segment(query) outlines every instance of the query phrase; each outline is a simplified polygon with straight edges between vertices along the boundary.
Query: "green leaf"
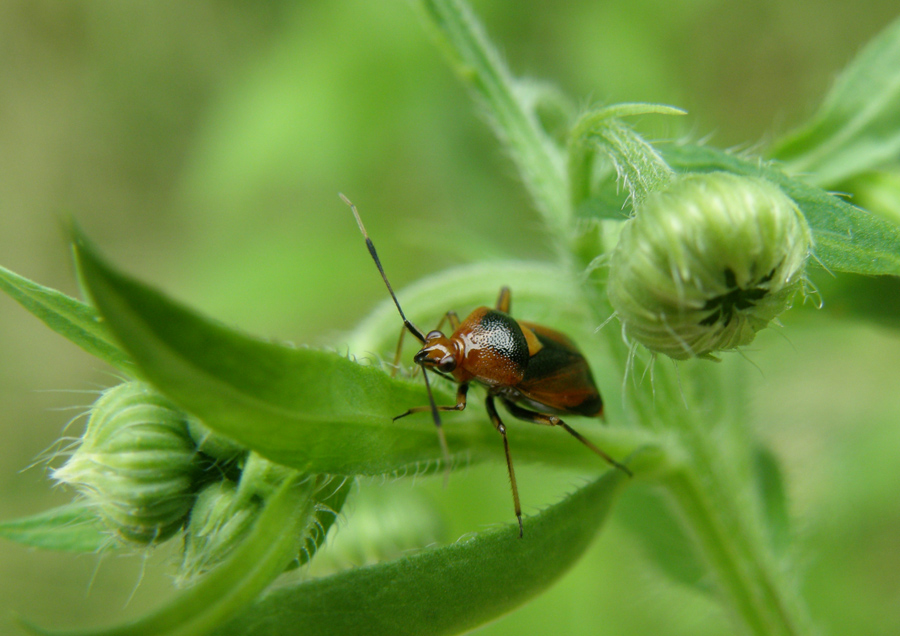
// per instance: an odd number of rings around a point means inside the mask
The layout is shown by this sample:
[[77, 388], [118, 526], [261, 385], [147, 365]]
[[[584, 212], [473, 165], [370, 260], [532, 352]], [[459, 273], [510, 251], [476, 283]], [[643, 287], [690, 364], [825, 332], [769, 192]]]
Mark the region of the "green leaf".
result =
[[[565, 267], [551, 263], [532, 261], [503, 261], [492, 260], [448, 269], [422, 278], [400, 291], [400, 299], [406, 313], [416, 325], [430, 327], [450, 309], [460, 310], [492, 303], [497, 297], [501, 283], [512, 290], [512, 313], [517, 318], [541, 321], [553, 316], [549, 325], [561, 330], [563, 326], [557, 322], [567, 317], [574, 328], [582, 327], [587, 320], [583, 291], [578, 282]], [[393, 354], [397, 345], [398, 330], [401, 325], [396, 308], [386, 292], [383, 301], [367, 318], [362, 321], [348, 338], [350, 352], [381, 352]]]
[[900, 227], [850, 204], [820, 189], [788, 176], [774, 166], [757, 159], [744, 159], [706, 146], [685, 145], [668, 147], [663, 154], [671, 166], [680, 172], [705, 172], [722, 170], [738, 174], [761, 177], [776, 183], [794, 200], [804, 215], [812, 231], [815, 257], [828, 269], [869, 275], [900, 274]]
[[99, 630], [46, 630], [26, 621], [22, 621], [29, 630], [44, 636], [199, 636], [210, 633], [223, 621], [228, 619], [247, 605], [280, 574], [296, 555], [313, 515], [314, 507], [311, 495], [314, 478], [298, 483], [299, 476], [287, 479], [267, 502], [251, 533], [232, 555], [194, 586], [179, 595], [166, 605], [154, 612], [127, 624]]
[[587, 112], [581, 116], [571, 130], [569, 144], [569, 160], [570, 193], [572, 206], [577, 208], [592, 195], [591, 180], [595, 152], [598, 148], [609, 156], [621, 182], [629, 191], [633, 205], [637, 205], [651, 192], [665, 186], [674, 174], [657, 150], [623, 121], [621, 117], [651, 114], [683, 115], [685, 111], [667, 105], [638, 103], [634, 104], [619, 104]]
[[773, 156], [786, 164], [787, 171], [793, 174], [802, 174], [816, 184], [834, 186], [853, 176], [896, 161], [900, 151], [900, 19], [897, 19], [867, 45], [841, 74], [813, 118], [806, 124], [788, 135], [776, 145]]
[[148, 378], [163, 393], [214, 430], [241, 443], [276, 462], [310, 472], [338, 474], [379, 473], [412, 468], [435, 457], [431, 447], [438, 447], [434, 430], [417, 423], [386, 425], [397, 412], [397, 404], [415, 405], [428, 403], [423, 389], [408, 382], [393, 380], [378, 368], [363, 366], [332, 352], [292, 348], [249, 337], [194, 314], [151, 289], [112, 270], [81, 239], [77, 253], [82, 278], [98, 310]]
[[708, 593], [712, 591], [710, 584], [708, 568], [697, 551], [695, 542], [685, 531], [683, 523], [675, 514], [674, 502], [667, 501], [662, 490], [657, 488], [640, 487], [631, 489], [618, 505], [617, 519], [622, 521], [638, 540], [651, 561], [673, 580]]
[[0, 266], [0, 288], [49, 327], [89, 353], [109, 363], [128, 375], [132, 375], [135, 370], [133, 364], [114, 342], [98, 314], [92, 307], [52, 289], [39, 285]]
[[790, 544], [790, 524], [785, 490], [781, 470], [776, 456], [765, 446], [759, 445], [753, 455], [756, 484], [762, 506], [762, 510], [766, 522], [765, 527], [768, 532], [771, 544], [775, 551], [782, 554], [787, 550]]
[[560, 502], [524, 520], [524, 538], [519, 539], [515, 523], [484, 532], [448, 546], [428, 549], [391, 562], [351, 570], [326, 578], [310, 580], [273, 591], [217, 632], [223, 636], [296, 636], [303, 634], [321, 636], [357, 634], [395, 636], [428, 634], [432, 636], [465, 632], [505, 614], [547, 588], [581, 556], [604, 521], [618, 491], [628, 479], [619, 471], [612, 471]]
[[102, 525], [88, 505], [82, 501], [55, 508], [29, 517], [0, 522], [0, 537], [20, 544], [42, 549], [81, 553], [89, 553], [116, 546], [110, 534]]
[[[356, 474], [414, 473], [437, 468], [443, 456], [429, 414], [392, 421], [392, 417], [410, 407], [429, 403], [422, 384], [392, 378], [379, 368], [361, 365], [332, 352], [292, 348], [244, 335], [198, 315], [106, 265], [83, 238], [76, 251], [83, 281], [101, 315], [150, 383], [185, 410], [199, 418], [206, 426], [281, 464], [311, 473]], [[476, 408], [453, 414], [452, 425], [444, 426], [454, 464], [491, 458], [502, 460], [502, 444], [485, 415]], [[515, 432], [516, 458], [605, 469], [594, 454], [574, 450], [577, 445], [563, 431], [524, 425]], [[621, 457], [649, 440], [640, 431], [595, 427], [588, 437], [605, 436], [599, 443], [609, 452]], [[450, 404], [453, 394], [436, 385], [438, 402]]]

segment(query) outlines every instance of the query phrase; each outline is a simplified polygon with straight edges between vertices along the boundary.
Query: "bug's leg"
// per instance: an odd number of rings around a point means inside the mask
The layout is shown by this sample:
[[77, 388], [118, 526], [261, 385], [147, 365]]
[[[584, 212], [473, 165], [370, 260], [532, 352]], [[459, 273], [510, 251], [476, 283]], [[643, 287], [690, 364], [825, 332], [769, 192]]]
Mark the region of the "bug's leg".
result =
[[509, 287], [505, 286], [501, 288], [496, 307], [497, 310], [507, 314], [510, 312], [511, 296]]
[[[457, 404], [450, 406], [437, 406], [438, 411], [461, 411], [465, 409], [467, 404], [467, 394], [469, 386], [467, 382], [458, 385], [457, 396]], [[413, 407], [401, 414], [392, 418], [395, 421], [414, 413], [429, 411], [433, 408], [429, 405], [423, 406]]]
[[459, 319], [455, 311], [450, 310], [443, 316], [438, 324], [434, 330], [439, 331], [441, 330], [445, 322], [449, 322], [451, 328], [455, 331], [458, 327], [460, 323]]
[[446, 487], [449, 481], [449, 476], [451, 464], [451, 459], [448, 446], [439, 413], [439, 409], [435, 403], [427, 372], [423, 369], [423, 378], [429, 398], [430, 408], [441, 448], [445, 466], [444, 479], [444, 487]]
[[408, 330], [404, 324], [401, 329], [395, 354], [391, 372], [391, 378], [395, 377], [399, 369], [400, 360], [404, 339]]
[[519, 537], [523, 538], [523, 525], [521, 508], [516, 479], [509, 448], [505, 425], [501, 421], [494, 404], [493, 396], [488, 395], [486, 405], [489, 416], [493, 424], [502, 437], [513, 498], [515, 512], [519, 526]]
[[609, 455], [584, 437], [558, 417], [554, 415], [543, 414], [529, 410], [519, 406], [510, 400], [504, 399], [503, 401], [506, 408], [513, 416], [521, 420], [532, 423], [551, 426], [560, 426], [579, 441], [590, 449], [614, 467], [622, 471], [628, 475], [633, 476], [632, 471], [628, 468], [614, 459]]

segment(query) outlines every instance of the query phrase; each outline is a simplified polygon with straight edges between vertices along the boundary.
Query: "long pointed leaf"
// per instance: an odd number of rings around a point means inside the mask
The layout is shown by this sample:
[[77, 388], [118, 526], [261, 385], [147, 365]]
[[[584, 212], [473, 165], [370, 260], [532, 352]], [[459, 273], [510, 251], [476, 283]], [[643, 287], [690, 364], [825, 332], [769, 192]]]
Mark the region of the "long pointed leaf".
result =
[[345, 474], [390, 472], [428, 462], [437, 440], [433, 430], [417, 423], [388, 426], [398, 404], [426, 404], [425, 392], [411, 383], [392, 380], [378, 368], [366, 367], [332, 352], [291, 348], [247, 336], [196, 315], [147, 287], [110, 269], [81, 238], [76, 252], [81, 275], [94, 303], [118, 338], [156, 387], [213, 429], [282, 464], [317, 473]]
[[86, 351], [111, 364], [120, 370], [130, 375], [134, 373], [134, 365], [115, 343], [94, 308], [57, 291], [40, 285], [0, 266], [0, 288], [49, 327]]
[[97, 517], [86, 503], [80, 502], [55, 508], [29, 517], [0, 522], [0, 537], [20, 544], [43, 549], [71, 552], [95, 552], [101, 549], [114, 546], [110, 533], [104, 530]]
[[582, 555], [605, 520], [617, 493], [628, 478], [619, 471], [611, 471], [559, 503], [524, 521], [524, 538], [518, 539], [518, 527], [512, 523], [445, 547], [429, 549], [404, 558], [278, 589], [254, 604], [242, 615], [219, 629], [220, 636], [343, 636], [362, 633], [368, 636], [441, 635], [461, 633], [477, 627], [516, 608], [551, 585]]
[[900, 154], [900, 19], [897, 19], [867, 45], [838, 78], [816, 114], [808, 123], [790, 134], [775, 148], [774, 157], [786, 163], [791, 172], [808, 174], [815, 183], [833, 186], [855, 175], [895, 162]]

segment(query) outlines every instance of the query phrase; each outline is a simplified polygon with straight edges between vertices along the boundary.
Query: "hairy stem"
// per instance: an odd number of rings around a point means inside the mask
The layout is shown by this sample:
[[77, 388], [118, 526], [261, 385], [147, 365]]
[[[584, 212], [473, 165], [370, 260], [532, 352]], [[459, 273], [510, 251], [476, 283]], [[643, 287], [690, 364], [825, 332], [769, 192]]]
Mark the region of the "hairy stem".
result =
[[[538, 209], [554, 237], [566, 237], [571, 217], [563, 156], [561, 151], [544, 131], [535, 112], [524, 97], [525, 89], [511, 74], [502, 58], [467, 5], [457, 0], [422, 0], [421, 4], [430, 22], [436, 29], [440, 41], [462, 79], [475, 93], [484, 106], [497, 135], [505, 145]], [[560, 257], [567, 257], [565, 252], [560, 248]]]
[[717, 451], [709, 440], [709, 435], [690, 435], [689, 448], [689, 463], [662, 480], [695, 540], [707, 565], [715, 577], [720, 598], [736, 619], [743, 623], [749, 633], [771, 636], [808, 634], [813, 632], [810, 619], [797, 593], [797, 588], [785, 575], [765, 541], [758, 520], [754, 518], [755, 507], [746, 504], [746, 499], [729, 487], [728, 468], [716, 455]]

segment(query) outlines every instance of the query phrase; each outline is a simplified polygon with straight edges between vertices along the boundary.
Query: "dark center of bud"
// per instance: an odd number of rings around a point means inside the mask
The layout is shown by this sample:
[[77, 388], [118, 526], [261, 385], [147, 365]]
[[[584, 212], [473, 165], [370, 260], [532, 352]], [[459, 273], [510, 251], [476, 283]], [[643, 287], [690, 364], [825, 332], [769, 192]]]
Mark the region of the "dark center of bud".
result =
[[710, 315], [699, 323], [705, 326], [711, 326], [721, 321], [723, 326], [727, 326], [734, 316], [735, 311], [750, 309], [769, 292], [768, 284], [774, 275], [774, 269], [752, 286], [745, 288], [737, 286], [736, 277], [731, 268], [725, 268], [725, 283], [729, 291], [707, 301], [703, 307], [703, 311], [711, 311]]

